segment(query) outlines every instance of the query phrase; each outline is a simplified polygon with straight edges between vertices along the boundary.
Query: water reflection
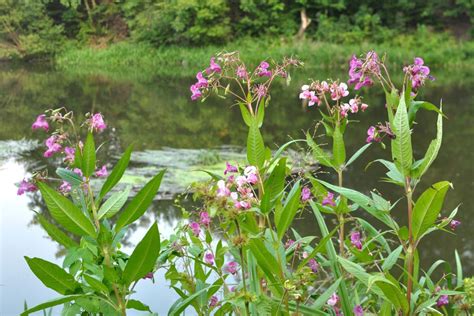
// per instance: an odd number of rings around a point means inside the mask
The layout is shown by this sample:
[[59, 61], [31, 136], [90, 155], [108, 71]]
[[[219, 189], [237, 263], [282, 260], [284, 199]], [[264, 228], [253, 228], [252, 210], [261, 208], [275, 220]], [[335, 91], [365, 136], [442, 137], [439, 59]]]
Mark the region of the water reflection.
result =
[[[123, 148], [134, 141], [136, 151], [132, 159], [131, 170], [125, 177], [126, 183], [137, 190], [145, 179], [163, 167], [169, 167], [169, 175], [162, 184], [166, 199], [155, 202], [147, 215], [134, 224], [126, 239], [127, 246], [135, 244], [154, 220], [158, 220], [161, 234], [168, 237], [181, 214], [170, 197], [185, 190], [188, 184], [205, 176], [192, 170], [205, 166], [219, 170], [226, 159], [242, 161], [244, 156], [239, 145], [245, 141], [246, 133], [237, 108], [228, 109], [229, 104], [216, 99], [204, 104], [190, 102], [187, 88], [191, 80], [178, 80], [158, 77], [144, 82], [122, 79], [116, 80], [101, 76], [89, 76], [77, 77], [47, 69], [34, 70], [23, 69], [2, 69], [0, 79], [0, 102], [3, 114], [0, 123], [0, 164], [1, 230], [0, 291], [2, 315], [17, 314], [26, 298], [31, 305], [53, 297], [54, 293], [42, 286], [28, 270], [22, 255], [37, 256], [52, 260], [61, 255], [61, 249], [44, 237], [45, 233], [37, 225], [31, 210], [41, 211], [45, 208], [37, 195], [17, 198], [13, 182], [19, 182], [27, 173], [43, 166], [53, 173], [59, 161], [43, 160], [41, 152], [40, 136], [30, 130], [31, 120], [40, 112], [52, 107], [66, 106], [78, 115], [91, 111], [102, 111], [111, 127], [103, 137], [108, 140], [106, 154], [116, 159]], [[454, 189], [449, 192], [443, 214], [446, 215], [462, 201], [458, 218], [463, 222], [455, 235], [438, 232], [423, 240], [421, 256], [423, 266], [440, 258], [452, 262], [454, 248], [459, 249], [467, 276], [474, 273], [473, 253], [474, 249], [470, 232], [474, 219], [469, 216], [474, 205], [469, 195], [474, 189], [472, 155], [474, 130], [470, 124], [474, 116], [469, 82], [452, 79], [449, 86], [443, 87], [438, 84], [428, 90], [426, 98], [434, 102], [442, 97], [445, 111], [449, 118], [445, 123], [443, 149], [424, 180], [418, 187], [420, 191], [436, 181], [447, 180], [453, 181]], [[263, 134], [267, 145], [281, 144], [291, 137], [298, 138], [319, 119], [315, 109], [302, 109], [297, 100], [298, 88], [309, 75], [297, 75], [289, 87], [281, 86], [275, 89], [271, 106], [267, 110]], [[363, 171], [368, 162], [367, 157], [389, 157], [389, 151], [373, 146], [367, 155], [351, 166], [345, 182], [348, 187], [364, 188], [367, 193], [376, 186], [385, 197], [393, 202], [401, 196], [401, 189], [379, 181], [385, 172], [382, 166], [374, 165]], [[385, 116], [383, 95], [371, 94], [365, 100], [370, 106], [368, 112], [357, 116], [361, 123], [350, 127], [346, 140], [349, 155], [364, 144], [366, 128], [380, 121]], [[155, 311], [165, 313], [172, 300], [172, 291], [167, 291], [162, 276], [158, 278], [159, 286], [143, 283], [145, 301], [150, 303]], [[434, 128], [435, 114], [424, 113], [415, 128], [416, 157], [421, 158], [435, 132]], [[296, 223], [302, 235], [318, 235], [311, 213], [303, 213], [303, 218]], [[403, 208], [393, 210], [402, 223], [406, 215]], [[326, 78], [328, 73], [319, 73], [317, 78]], [[183, 201], [187, 207], [192, 207], [191, 202]], [[438, 83], [446, 79], [438, 75]]]

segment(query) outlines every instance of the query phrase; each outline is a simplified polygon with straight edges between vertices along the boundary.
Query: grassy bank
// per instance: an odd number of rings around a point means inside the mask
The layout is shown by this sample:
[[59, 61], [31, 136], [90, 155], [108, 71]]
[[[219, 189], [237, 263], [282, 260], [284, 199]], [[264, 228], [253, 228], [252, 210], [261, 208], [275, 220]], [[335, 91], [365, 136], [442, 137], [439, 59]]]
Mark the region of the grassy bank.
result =
[[284, 56], [296, 56], [304, 62], [306, 68], [312, 69], [346, 67], [348, 60], [353, 53], [359, 54], [374, 48], [379, 53], [387, 53], [389, 57], [389, 63], [400, 65], [410, 63], [414, 56], [422, 56], [429, 65], [438, 68], [442, 67], [460, 71], [470, 70], [474, 65], [474, 43], [470, 41], [459, 41], [444, 35], [419, 36], [419, 35], [399, 36], [389, 41], [381, 43], [362, 42], [357, 44], [337, 44], [307, 40], [303, 41], [297, 41], [286, 39], [271, 40], [267, 39], [247, 39], [220, 46], [192, 47], [193, 48], [172, 46], [160, 48], [155, 48], [149, 45], [124, 42], [110, 46], [104, 49], [70, 47], [56, 56], [56, 63], [59, 69], [79, 73], [95, 73], [99, 72], [130, 75], [134, 73], [144, 76], [160, 76], [185, 77], [192, 76], [199, 70], [204, 68], [210, 56], [220, 51], [240, 51], [242, 57], [254, 65], [263, 59], [271, 58], [278, 59]]

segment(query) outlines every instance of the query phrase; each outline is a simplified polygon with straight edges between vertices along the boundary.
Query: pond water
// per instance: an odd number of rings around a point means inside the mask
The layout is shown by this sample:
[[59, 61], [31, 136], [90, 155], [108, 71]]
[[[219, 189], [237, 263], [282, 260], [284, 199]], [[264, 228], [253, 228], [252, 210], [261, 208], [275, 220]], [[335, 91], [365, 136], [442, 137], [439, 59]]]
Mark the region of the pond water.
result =
[[[61, 263], [62, 249], [58, 248], [35, 221], [33, 211], [44, 211], [44, 206], [38, 195], [16, 196], [16, 184], [36, 168], [46, 166], [52, 173], [59, 162], [42, 160], [41, 133], [32, 133], [30, 126], [37, 114], [49, 108], [66, 107], [79, 115], [92, 111], [104, 113], [110, 128], [103, 137], [111, 140], [105, 147], [108, 154], [116, 158], [122, 149], [133, 142], [135, 147], [130, 170], [123, 180], [137, 190], [149, 176], [164, 167], [168, 168], [158, 199], [146, 216], [132, 227], [133, 232], [126, 237], [126, 245], [135, 245], [153, 221], [158, 221], [161, 234], [166, 237], [171, 234], [180, 214], [174, 202], [175, 195], [184, 193], [191, 182], [207, 178], [204, 174], [195, 170], [205, 167], [218, 171], [225, 160], [240, 161], [246, 159], [240, 146], [246, 140], [246, 131], [237, 108], [229, 108], [230, 103], [215, 98], [205, 103], [190, 102], [188, 88], [193, 79], [180, 80], [171, 78], [143, 78], [132, 73], [117, 77], [100, 74], [74, 75], [46, 68], [3, 66], [0, 71], [0, 198], [0, 315], [16, 315], [22, 310], [25, 299], [30, 307], [57, 295], [45, 288], [28, 269], [22, 256], [37, 257]], [[445, 216], [462, 201], [458, 215], [462, 223], [455, 234], [437, 232], [422, 242], [421, 260], [423, 268], [440, 258], [453, 263], [454, 249], [459, 249], [466, 275], [472, 275], [474, 271], [472, 228], [474, 224], [472, 193], [474, 189], [473, 171], [474, 117], [472, 81], [440, 74], [423, 97], [437, 104], [443, 99], [444, 109], [449, 119], [445, 121], [443, 149], [418, 190], [440, 180], [450, 180], [455, 187], [448, 194], [443, 212]], [[328, 77], [328, 70], [314, 73], [299, 73], [289, 86], [275, 86], [272, 95], [272, 102], [267, 111], [263, 132], [265, 142], [274, 148], [292, 138], [302, 138], [304, 130], [313, 127], [319, 116], [316, 110], [303, 108], [298, 99], [298, 88], [308, 77], [324, 79]], [[347, 187], [361, 188], [367, 192], [376, 186], [385, 197], [393, 202], [402, 194], [399, 188], [379, 182], [385, 170], [376, 164], [363, 171], [369, 161], [365, 155], [349, 169], [345, 181]], [[349, 154], [364, 144], [367, 127], [381, 121], [385, 116], [383, 95], [369, 94], [365, 100], [370, 106], [367, 112], [356, 116], [361, 123], [351, 127], [346, 138]], [[139, 283], [137, 297], [149, 304], [154, 311], [164, 315], [176, 297], [163, 278], [163, 270], [155, 275], [155, 284], [148, 280]], [[416, 157], [422, 157], [430, 140], [434, 137], [434, 123], [436, 116], [432, 113], [423, 112], [415, 128]], [[309, 213], [304, 213], [295, 224], [303, 235], [318, 235], [318, 230]], [[378, 146], [369, 149], [371, 157], [387, 157], [389, 153]], [[392, 211], [403, 221], [405, 210], [401, 209]], [[344, 80], [347, 76], [338, 69], [339, 77]], [[187, 206], [192, 207], [192, 201], [183, 201]], [[442, 87], [441, 82], [450, 82]]]

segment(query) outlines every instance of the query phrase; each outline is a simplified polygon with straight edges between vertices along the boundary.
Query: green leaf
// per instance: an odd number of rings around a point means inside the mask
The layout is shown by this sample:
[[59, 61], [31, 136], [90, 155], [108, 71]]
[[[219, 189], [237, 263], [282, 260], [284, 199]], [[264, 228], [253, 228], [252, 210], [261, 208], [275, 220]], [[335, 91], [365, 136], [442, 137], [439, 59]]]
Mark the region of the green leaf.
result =
[[263, 125], [265, 109], [265, 100], [263, 97], [258, 107], [257, 116], [257, 121], [259, 129], [262, 125]]
[[129, 309], [133, 309], [141, 311], [146, 311], [151, 313], [150, 307], [137, 300], [131, 299], [130, 298], [127, 302], [127, 304], [126, 308]]
[[332, 295], [336, 292], [339, 285], [343, 278], [341, 277], [340, 277], [323, 293], [320, 295], [312, 305], [312, 308], [319, 309], [323, 308], [323, 307], [331, 296]]
[[345, 167], [347, 167], [351, 164], [363, 153], [364, 153], [367, 148], [371, 146], [372, 143], [369, 143], [363, 146], [352, 155], [350, 159], [349, 159], [345, 165]]
[[382, 270], [384, 271], [388, 271], [395, 265], [397, 261], [400, 257], [401, 252], [403, 251], [403, 247], [401, 246], [400, 246], [393, 251], [390, 254], [384, 261], [382, 265]]
[[300, 200], [301, 192], [300, 181], [295, 183], [290, 192], [289, 192], [284, 205], [283, 208], [278, 208], [275, 213], [275, 222], [278, 234], [278, 238], [281, 239], [287, 230], [290, 226], [297, 212], [300, 205]]
[[57, 168], [56, 170], [56, 174], [61, 178], [69, 183], [73, 186], [80, 186], [83, 182], [83, 178], [74, 172], [70, 170], [63, 168]]
[[408, 121], [407, 110], [404, 95], [402, 95], [395, 115], [393, 124], [392, 129], [396, 137], [391, 141], [392, 157], [398, 169], [402, 172], [404, 176], [408, 176], [412, 165], [413, 157], [411, 139], [411, 134]]
[[280, 283], [276, 280], [275, 276], [279, 275], [279, 268], [280, 266], [277, 261], [273, 254], [269, 252], [264, 243], [262, 239], [258, 238], [252, 238], [249, 243], [249, 247], [259, 266], [264, 273], [269, 282], [275, 290], [279, 295], [283, 294], [283, 290], [281, 287]]
[[383, 159], [378, 159], [372, 162], [379, 162], [383, 164], [388, 170], [386, 174], [390, 181], [391, 182], [404, 187], [405, 179], [403, 175], [400, 171], [399, 171], [394, 163]]
[[406, 298], [400, 288], [390, 280], [382, 276], [377, 275], [369, 277], [369, 288], [372, 283], [378, 286], [388, 300], [398, 309], [403, 310], [404, 315], [408, 312], [409, 306]]
[[342, 134], [339, 126], [335, 126], [337, 127], [334, 129], [333, 140], [333, 164], [337, 169], [341, 169], [342, 165], [345, 163], [346, 155], [345, 145], [344, 143], [343, 134]]
[[[332, 272], [336, 278], [340, 279], [343, 275], [340, 267], [338, 263], [338, 257], [335, 250], [334, 245], [330, 239], [329, 241], [325, 243], [330, 265]], [[352, 307], [350, 305], [350, 298], [348, 290], [344, 279], [342, 279], [338, 288], [341, 298], [341, 302], [342, 308], [344, 315], [351, 315], [352, 311]], [[314, 201], [310, 201], [310, 204], [319, 226], [322, 236], [325, 237], [329, 235], [329, 231], [324, 220], [324, 218], [317, 205]]]
[[203, 293], [205, 293], [211, 286], [207, 286], [197, 291], [190, 295], [185, 298], [181, 298], [176, 301], [171, 307], [168, 312], [169, 316], [181, 315], [181, 314], [194, 300], [195, 299]]
[[242, 117], [246, 125], [250, 127], [253, 121], [254, 120], [249, 111], [246, 105], [242, 103], [239, 103], [239, 106], [241, 111]]
[[45, 184], [40, 182], [38, 186], [52, 217], [65, 228], [71, 232], [81, 236], [86, 234], [92, 237], [96, 237], [97, 233], [92, 223], [84, 214], [81, 210], [74, 205], [71, 201], [54, 190]]
[[120, 159], [115, 166], [103, 185], [101, 191], [99, 195], [99, 201], [103, 199], [108, 192], [119, 182], [128, 166], [130, 160], [131, 154], [133, 147], [131, 144], [125, 151]]
[[159, 189], [165, 170], [162, 170], [143, 187], [127, 206], [118, 219], [116, 223], [115, 230], [117, 233], [120, 229], [134, 221], [144, 214], [147, 209], [151, 204]]
[[32, 313], [39, 311], [44, 310], [48, 308], [63, 304], [74, 300], [80, 298], [87, 297], [87, 295], [81, 294], [76, 294], [78, 295], [73, 295], [63, 296], [43, 303], [29, 309], [21, 313], [21, 316], [26, 316]]
[[100, 292], [108, 294], [109, 293], [109, 289], [99, 280], [92, 276], [86, 275], [88, 274], [83, 274], [83, 276], [85, 280], [91, 287]]
[[248, 136], [247, 141], [247, 158], [249, 163], [259, 168], [262, 168], [265, 160], [265, 148], [263, 139], [258, 126], [258, 122], [256, 120], [252, 120], [252, 122], [249, 128]]
[[416, 101], [412, 100], [408, 112], [409, 123], [411, 127], [413, 123], [416, 118], [416, 114], [420, 108], [422, 108], [426, 110], [433, 111], [437, 112], [439, 115], [444, 116], [441, 109], [437, 109], [439, 108], [433, 104], [429, 102], [423, 101]]
[[314, 157], [318, 163], [327, 167], [334, 167], [331, 161], [331, 159], [329, 155], [318, 145], [315, 142], [309, 133], [307, 133], [306, 138], [307, 143], [308, 145], [311, 149]]
[[461, 262], [460, 257], [457, 250], [455, 250], [456, 269], [456, 287], [461, 287], [463, 284], [463, 273], [462, 266]]
[[127, 285], [131, 284], [132, 282], [140, 279], [153, 270], [160, 251], [160, 238], [157, 223], [155, 222], [150, 228], [145, 236], [138, 244], [131, 255], [125, 267], [123, 274], [123, 278]]
[[96, 150], [94, 140], [92, 133], [88, 133], [84, 147], [82, 157], [83, 161], [82, 162], [82, 170], [84, 174], [85, 177], [89, 177], [94, 173], [96, 166]]
[[324, 185], [329, 189], [338, 193], [355, 203], [361, 207], [369, 213], [390, 227], [393, 228], [395, 224], [391, 219], [388, 213], [381, 210], [378, 210], [375, 206], [375, 202], [371, 199], [365, 195], [357, 191], [350, 189], [333, 185], [329, 183], [322, 180], [316, 179], [316, 181]]
[[109, 199], [103, 203], [99, 209], [98, 214], [99, 221], [102, 217], [109, 218], [116, 214], [123, 206], [126, 202], [128, 198], [130, 192], [130, 188], [127, 188], [125, 191], [121, 192], [117, 192], [111, 195]]
[[25, 260], [32, 271], [45, 286], [59, 293], [64, 295], [73, 293], [78, 286], [78, 284], [75, 280], [73, 276], [54, 263], [49, 262], [39, 258], [31, 258], [24, 256]]
[[264, 184], [264, 192], [260, 207], [261, 213], [268, 213], [271, 209], [273, 202], [280, 193], [284, 190], [286, 173], [286, 158], [281, 158], [277, 164]]
[[416, 178], [420, 178], [429, 168], [436, 158], [440, 149], [442, 141], [442, 133], [443, 135], [442, 126], [442, 116], [440, 113], [437, 120], [437, 134], [436, 139], [432, 140], [419, 166], [412, 172], [412, 176]]
[[73, 240], [68, 236], [60, 229], [53, 224], [46, 220], [41, 214], [37, 214], [38, 221], [52, 239], [62, 245], [68, 248], [78, 247], [79, 245]]
[[415, 239], [417, 239], [434, 224], [441, 210], [447, 191], [451, 185], [451, 183], [447, 181], [443, 181], [434, 184], [424, 192], [422, 194], [418, 199], [413, 210], [413, 235]]

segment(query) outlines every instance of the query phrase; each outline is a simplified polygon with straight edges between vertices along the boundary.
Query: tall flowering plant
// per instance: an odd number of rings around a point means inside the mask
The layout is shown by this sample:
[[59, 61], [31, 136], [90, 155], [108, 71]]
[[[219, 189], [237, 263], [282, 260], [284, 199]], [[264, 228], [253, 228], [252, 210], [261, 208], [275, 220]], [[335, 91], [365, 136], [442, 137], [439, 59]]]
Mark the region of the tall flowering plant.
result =
[[[90, 114], [79, 126], [71, 113], [62, 108], [39, 115], [31, 127], [36, 130], [43, 130], [50, 133], [45, 142], [44, 157], [50, 159], [60, 158], [63, 166], [56, 169], [56, 175], [49, 175], [46, 170], [40, 170], [33, 174], [32, 179], [21, 181], [18, 190], [19, 195], [39, 190], [50, 216], [36, 215], [41, 225], [52, 239], [67, 251], [62, 266], [39, 258], [24, 257], [31, 270], [44, 285], [62, 296], [30, 308], [26, 308], [22, 316], [63, 304], [63, 314], [68, 315], [87, 314], [126, 315], [126, 309], [150, 310], [145, 304], [131, 297], [136, 284], [144, 278], [152, 278], [157, 266], [157, 259], [160, 253], [160, 238], [156, 222], [152, 226], [130, 255], [121, 251], [121, 241], [129, 225], [142, 216], [151, 203], [158, 190], [164, 171], [158, 174], [127, 204], [130, 189], [111, 192], [123, 176], [130, 159], [132, 147], [128, 148], [109, 174], [107, 168], [107, 163], [100, 164], [96, 154], [102, 146], [95, 146], [95, 136], [107, 128], [105, 121], [100, 113]], [[98, 191], [94, 192], [92, 182], [99, 178], [105, 179]]]

